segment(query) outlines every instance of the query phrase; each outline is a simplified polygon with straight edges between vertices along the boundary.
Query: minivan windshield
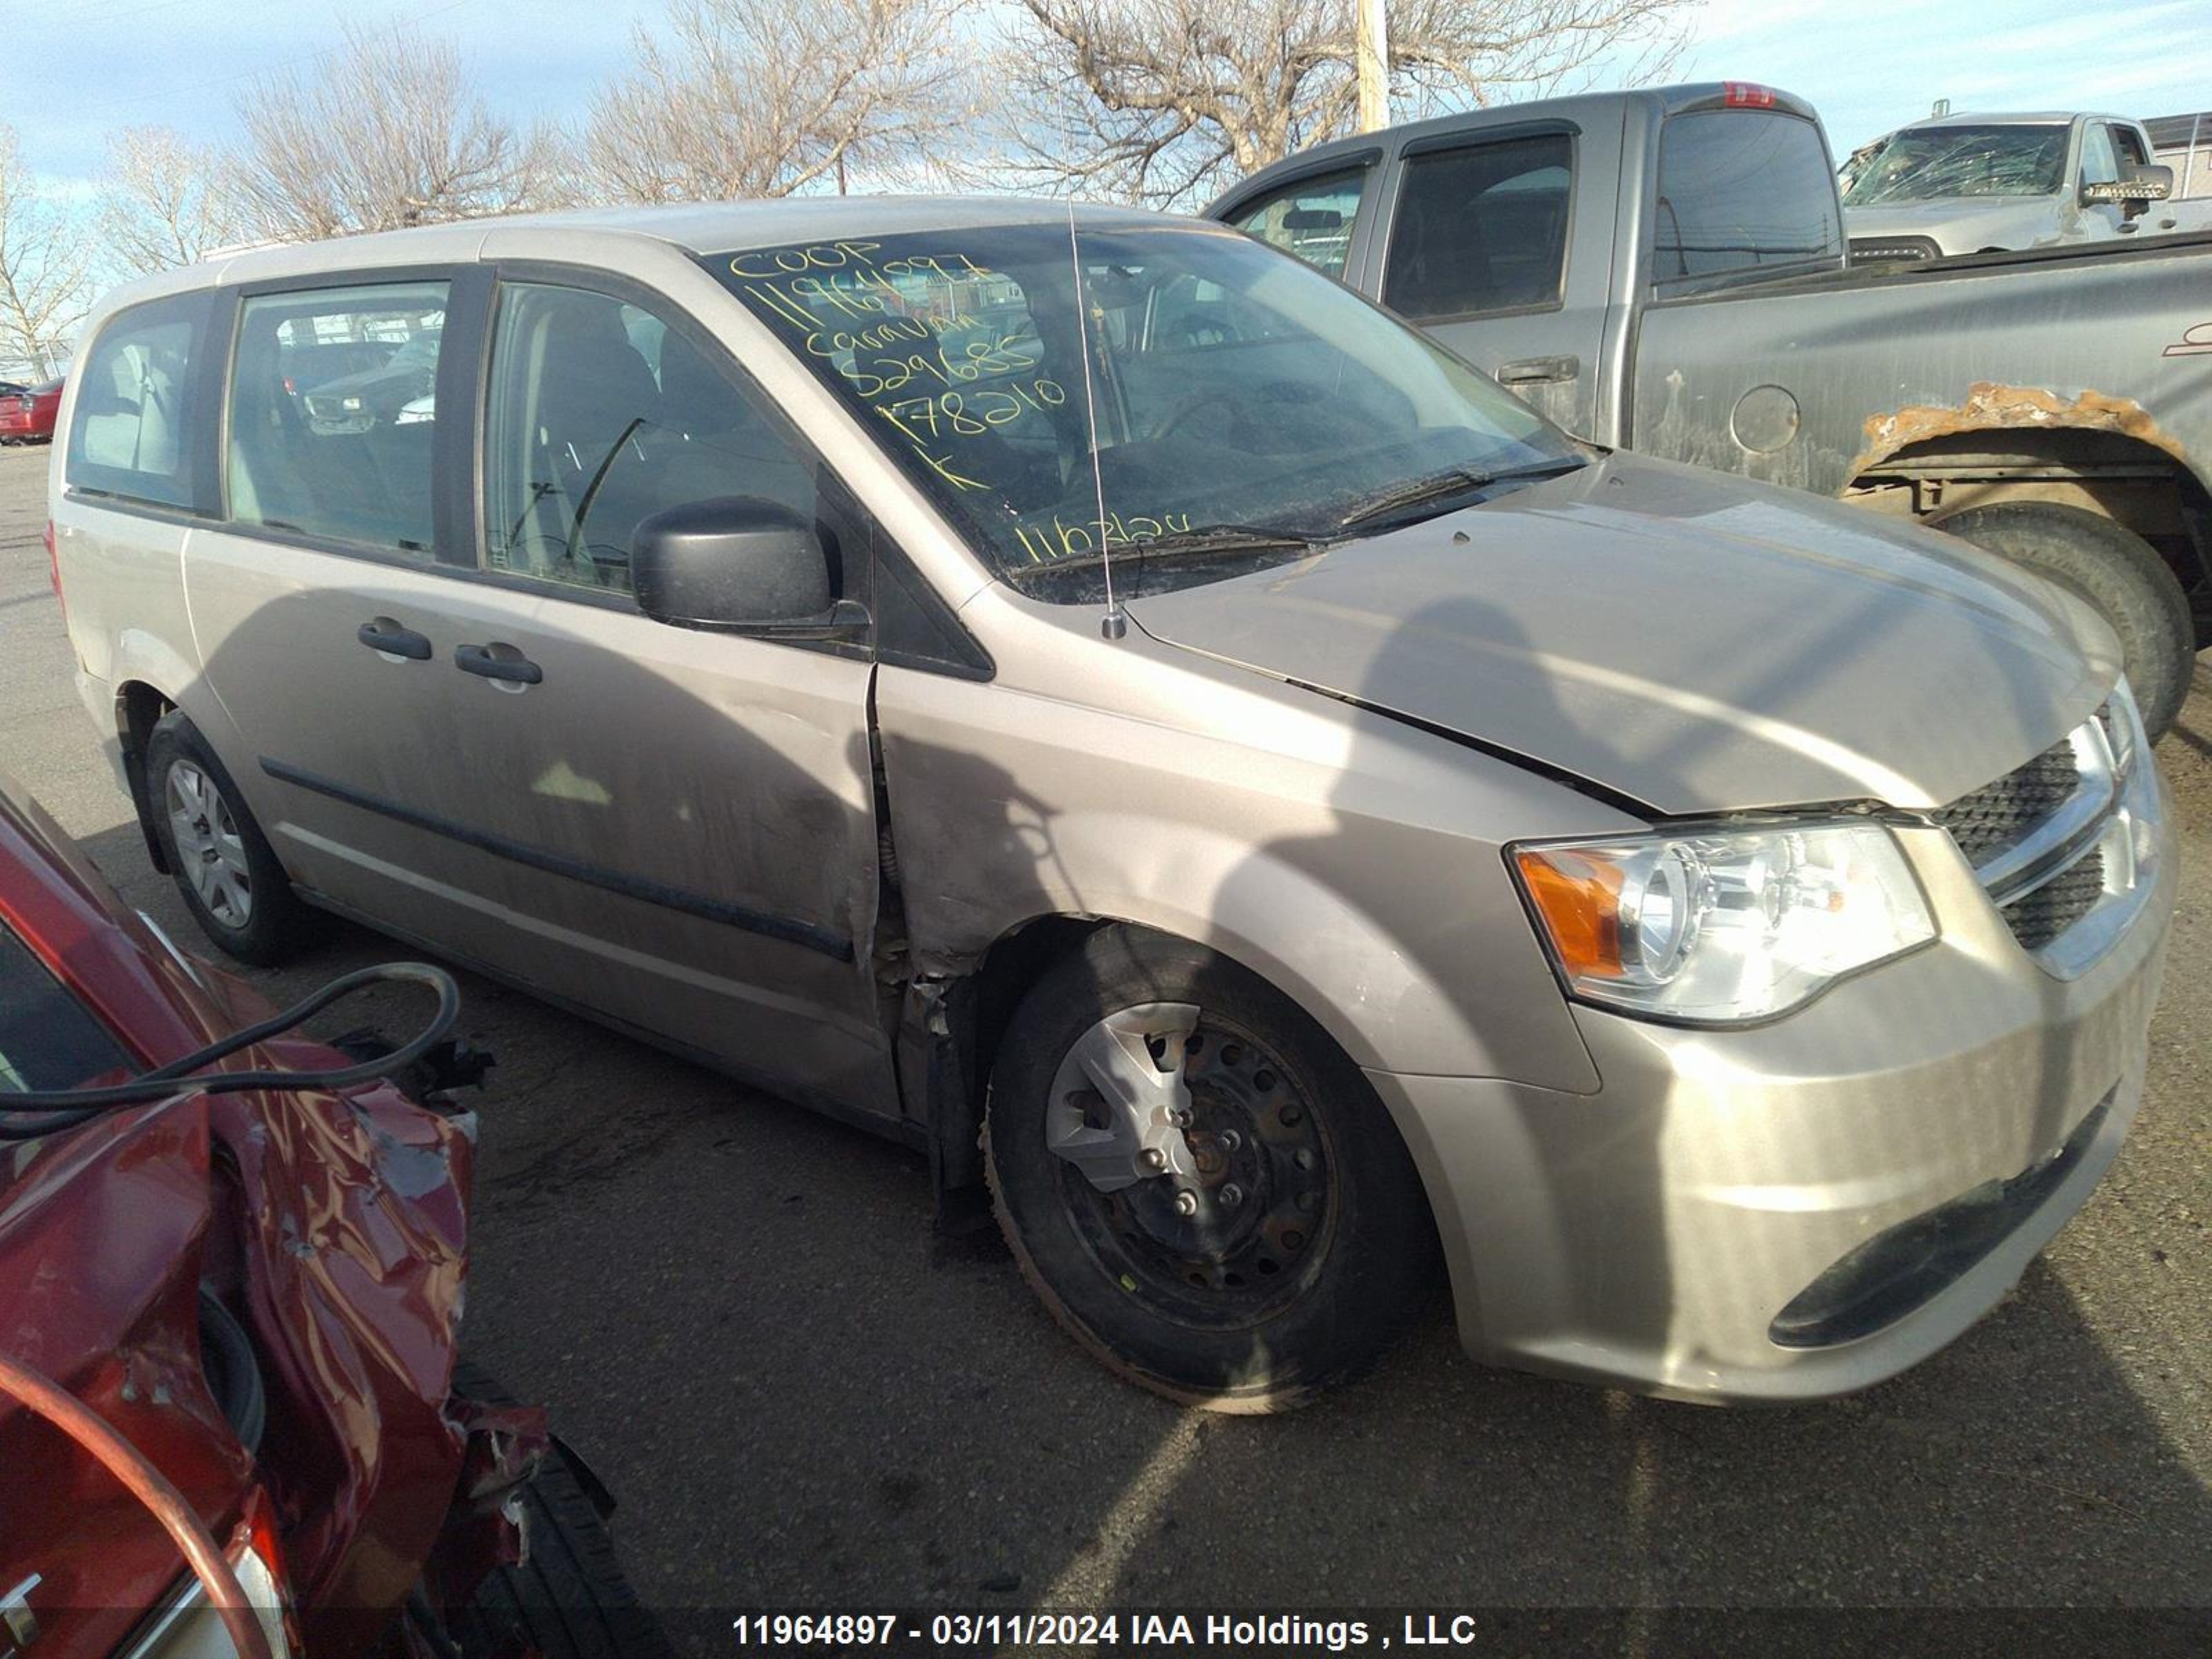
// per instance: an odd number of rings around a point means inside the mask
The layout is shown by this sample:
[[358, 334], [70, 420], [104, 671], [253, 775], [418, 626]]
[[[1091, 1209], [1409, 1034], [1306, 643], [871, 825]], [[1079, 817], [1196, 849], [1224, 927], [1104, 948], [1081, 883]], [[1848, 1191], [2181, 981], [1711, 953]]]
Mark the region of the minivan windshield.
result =
[[[1531, 410], [1457, 359], [1301, 261], [1238, 234], [1171, 224], [1079, 228], [1083, 327], [1069, 225], [1046, 222], [758, 249], [708, 258], [720, 280], [851, 408], [899, 465], [944, 507], [999, 573], [1052, 599], [1084, 598], [1087, 586], [1032, 579], [1098, 563], [1102, 544], [1115, 562], [1173, 564], [1176, 583], [1224, 575], [1274, 549], [1286, 557], [1310, 541], [1358, 535], [1467, 502], [1472, 492], [1582, 465], [1583, 453]], [[1095, 464], [1086, 406], [1096, 410]]]
[[1860, 164], [1842, 200], [1847, 208], [1972, 197], [2035, 197], [2055, 193], [2061, 187], [2069, 131], [2064, 125], [2003, 125], [1991, 124], [1905, 129], [1893, 135]]

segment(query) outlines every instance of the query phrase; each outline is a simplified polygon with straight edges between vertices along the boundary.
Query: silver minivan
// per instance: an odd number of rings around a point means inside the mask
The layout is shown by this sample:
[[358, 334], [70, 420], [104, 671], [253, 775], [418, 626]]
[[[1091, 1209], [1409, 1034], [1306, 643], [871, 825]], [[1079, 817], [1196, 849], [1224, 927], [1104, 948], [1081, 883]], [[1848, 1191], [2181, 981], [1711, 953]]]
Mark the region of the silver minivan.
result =
[[2090, 1193], [2137, 1111], [2175, 874], [2161, 787], [2106, 629], [2074, 599], [1960, 544], [1803, 496], [1574, 443], [1458, 360], [1305, 264], [1224, 228], [1130, 212], [1007, 202], [825, 199], [501, 220], [252, 252], [132, 285], [98, 308], [70, 382], [52, 483], [54, 551], [83, 693], [161, 864], [218, 945], [271, 963], [334, 911], [929, 1152], [945, 1222], [995, 1214], [1046, 1308], [1115, 1370], [1173, 1397], [1243, 1411], [1282, 1407], [1354, 1372], [1421, 1313], [1440, 1266], [1476, 1357], [1698, 1401], [1793, 1400], [1862, 1388], [1929, 1355], [1984, 1313]]

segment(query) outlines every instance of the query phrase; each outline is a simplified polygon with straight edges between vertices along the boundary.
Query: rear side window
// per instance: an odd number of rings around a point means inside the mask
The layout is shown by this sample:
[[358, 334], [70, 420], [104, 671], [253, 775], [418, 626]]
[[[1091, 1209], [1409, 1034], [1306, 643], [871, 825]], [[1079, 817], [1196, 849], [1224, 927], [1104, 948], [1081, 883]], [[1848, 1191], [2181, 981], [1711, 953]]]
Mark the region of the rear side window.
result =
[[137, 306], [120, 313], [103, 328], [77, 372], [78, 385], [65, 460], [65, 480], [72, 488], [132, 501], [184, 509], [210, 508], [213, 503], [195, 500], [195, 447], [205, 437], [190, 382], [206, 347], [210, 296], [198, 293]]
[[432, 460], [436, 374], [445, 319], [447, 286], [441, 283], [414, 283], [252, 296], [241, 305], [230, 395], [226, 477], [232, 520], [428, 558], [432, 544]]
[[1413, 157], [1407, 164], [1389, 246], [1382, 301], [1407, 318], [1418, 320], [1557, 306], [1560, 302], [1566, 258], [1572, 160], [1571, 137], [1562, 133], [1533, 136]]
[[1292, 253], [1334, 276], [1343, 277], [1367, 172], [1364, 167], [1300, 181], [1266, 196], [1239, 210], [1229, 222], [1257, 239]]
[[1654, 234], [1654, 281], [1662, 289], [1703, 277], [1841, 257], [1842, 234], [1834, 186], [1824, 143], [1812, 122], [1785, 114], [1726, 109], [1676, 114], [1666, 123], [1661, 149]]

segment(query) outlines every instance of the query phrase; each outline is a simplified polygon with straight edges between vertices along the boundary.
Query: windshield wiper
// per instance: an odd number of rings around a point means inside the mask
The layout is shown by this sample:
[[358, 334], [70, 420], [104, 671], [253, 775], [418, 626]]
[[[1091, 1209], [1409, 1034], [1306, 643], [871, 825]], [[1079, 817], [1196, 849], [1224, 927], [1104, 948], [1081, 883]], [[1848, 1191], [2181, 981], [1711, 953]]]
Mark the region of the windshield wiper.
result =
[[1513, 467], [1486, 471], [1463, 467], [1449, 469], [1387, 488], [1355, 502], [1337, 522], [1339, 529], [1349, 529], [1413, 508], [1425, 506], [1495, 486], [1504, 482], [1553, 477], [1580, 469], [1589, 463], [1579, 457], [1561, 457]]
[[1110, 558], [1115, 564], [1139, 568], [1156, 562], [1182, 562], [1257, 551], [1304, 550], [1315, 545], [1312, 537], [1289, 529], [1224, 523], [1201, 526], [1116, 545], [1102, 553], [1094, 552], [1043, 560], [1011, 570], [1010, 579], [1019, 580], [1042, 574], [1102, 568]]

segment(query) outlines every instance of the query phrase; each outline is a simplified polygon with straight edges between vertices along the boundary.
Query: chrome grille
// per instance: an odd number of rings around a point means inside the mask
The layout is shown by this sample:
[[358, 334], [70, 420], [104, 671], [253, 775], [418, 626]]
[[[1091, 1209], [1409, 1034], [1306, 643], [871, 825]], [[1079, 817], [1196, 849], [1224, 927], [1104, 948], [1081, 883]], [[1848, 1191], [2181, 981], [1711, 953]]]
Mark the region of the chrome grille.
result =
[[2010, 774], [1960, 799], [1933, 815], [1936, 822], [1949, 830], [1970, 863], [1979, 866], [1990, 855], [2015, 844], [2026, 832], [2067, 801], [2080, 786], [2080, 770], [2070, 737], [2059, 742]]
[[2106, 873], [2102, 853], [2094, 847], [2087, 855], [2046, 884], [2004, 907], [2001, 913], [2024, 949], [2036, 952], [2051, 944], [2085, 916], [2104, 895]]
[[1977, 873], [2019, 944], [2030, 952], [2043, 952], [2090, 914], [2107, 897], [2111, 874], [2103, 847], [2104, 831], [2119, 805], [2126, 761], [2133, 757], [2133, 744], [2122, 738], [2109, 704], [2096, 717], [2011, 773], [1930, 815], [1950, 834]]

